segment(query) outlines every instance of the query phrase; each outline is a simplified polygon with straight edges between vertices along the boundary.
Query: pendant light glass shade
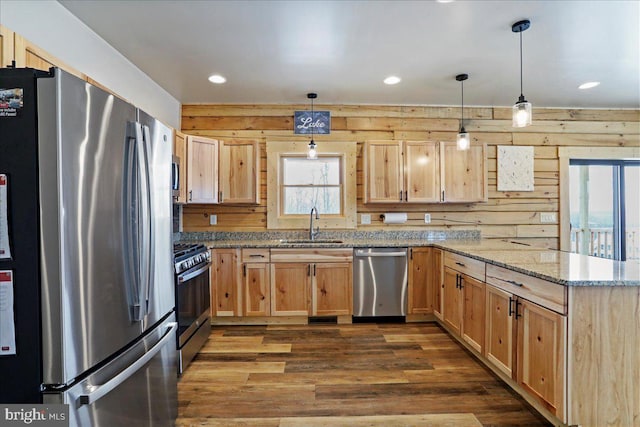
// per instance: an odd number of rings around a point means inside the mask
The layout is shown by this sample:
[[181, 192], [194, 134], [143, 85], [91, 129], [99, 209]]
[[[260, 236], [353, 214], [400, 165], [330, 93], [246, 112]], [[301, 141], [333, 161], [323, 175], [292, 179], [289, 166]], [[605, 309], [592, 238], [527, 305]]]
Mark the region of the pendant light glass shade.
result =
[[524, 127], [528, 126], [532, 124], [532, 104], [524, 99], [524, 97], [520, 97], [523, 98], [515, 104], [512, 109], [512, 126], [517, 128]]
[[470, 147], [470, 138], [468, 133], [467, 133], [463, 127], [457, 135], [457, 149], [460, 150], [468, 150]]
[[525, 127], [532, 124], [532, 104], [526, 100], [523, 94], [523, 82], [522, 49], [522, 32], [526, 30], [530, 27], [530, 20], [523, 20], [517, 22], [512, 25], [512, 32], [516, 32], [520, 34], [520, 79], [521, 93], [518, 100], [514, 105], [512, 109], [512, 126], [518, 128]]
[[314, 141], [312, 139], [308, 146], [309, 148], [307, 155], [307, 159], [313, 160], [317, 159], [317, 154], [316, 145]]
[[313, 124], [314, 116], [313, 100], [317, 98], [317, 93], [308, 93], [307, 98], [311, 100], [311, 140], [308, 145], [309, 149], [307, 155], [307, 159], [313, 160], [317, 159], [317, 154], [316, 145], [313, 138], [314, 134], [314, 128]]
[[461, 82], [461, 112], [460, 129], [457, 135], [457, 150], [468, 150], [470, 147], [470, 138], [469, 133], [465, 131], [464, 124], [464, 89], [463, 82], [468, 79], [468, 74], [460, 74], [456, 76], [456, 80]]

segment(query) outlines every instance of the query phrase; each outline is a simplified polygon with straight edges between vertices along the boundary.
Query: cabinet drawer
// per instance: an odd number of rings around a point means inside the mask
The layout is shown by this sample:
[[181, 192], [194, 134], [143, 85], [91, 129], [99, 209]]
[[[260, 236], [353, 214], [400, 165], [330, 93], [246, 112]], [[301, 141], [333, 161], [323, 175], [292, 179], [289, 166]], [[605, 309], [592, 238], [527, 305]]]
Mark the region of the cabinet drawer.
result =
[[475, 278], [481, 281], [485, 281], [485, 262], [464, 256], [449, 252], [445, 252], [444, 265], [447, 267]]
[[242, 263], [251, 263], [270, 262], [270, 250], [267, 248], [247, 248], [242, 250]]
[[353, 248], [347, 248], [323, 249], [305, 248], [301, 248], [297, 249], [271, 249], [271, 262], [337, 262], [352, 261], [353, 255]]
[[567, 314], [567, 288], [562, 285], [550, 282], [500, 267], [492, 265], [486, 265], [486, 282], [497, 287], [513, 294], [519, 296], [561, 314]]

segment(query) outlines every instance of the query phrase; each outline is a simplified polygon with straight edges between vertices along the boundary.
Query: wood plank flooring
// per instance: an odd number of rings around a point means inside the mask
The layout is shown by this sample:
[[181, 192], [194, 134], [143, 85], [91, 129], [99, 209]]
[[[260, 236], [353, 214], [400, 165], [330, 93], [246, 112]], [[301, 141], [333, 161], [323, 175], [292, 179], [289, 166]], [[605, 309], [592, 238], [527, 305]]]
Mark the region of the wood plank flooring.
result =
[[551, 425], [489, 370], [472, 356], [435, 323], [407, 324], [367, 324], [348, 325], [322, 324], [286, 326], [240, 326], [214, 327], [208, 341], [178, 383], [179, 411], [177, 426], [275, 426], [279, 427], [314, 426], [545, 426]]

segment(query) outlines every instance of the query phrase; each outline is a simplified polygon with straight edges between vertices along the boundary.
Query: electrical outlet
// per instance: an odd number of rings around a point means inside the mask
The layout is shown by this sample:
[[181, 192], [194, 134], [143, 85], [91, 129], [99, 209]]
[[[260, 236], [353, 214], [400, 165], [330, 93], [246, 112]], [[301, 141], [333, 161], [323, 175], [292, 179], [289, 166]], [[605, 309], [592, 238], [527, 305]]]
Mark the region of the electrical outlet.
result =
[[210, 220], [210, 225], [216, 225], [217, 223], [217, 215], [212, 214], [209, 216]]
[[557, 218], [556, 213], [551, 212], [542, 212], [544, 213], [540, 213], [540, 222], [543, 223], [555, 223], [557, 222]]
[[431, 223], [431, 215], [427, 213], [425, 213], [424, 216], [424, 223]]
[[361, 214], [361, 224], [366, 225], [371, 224], [371, 215], [369, 214]]

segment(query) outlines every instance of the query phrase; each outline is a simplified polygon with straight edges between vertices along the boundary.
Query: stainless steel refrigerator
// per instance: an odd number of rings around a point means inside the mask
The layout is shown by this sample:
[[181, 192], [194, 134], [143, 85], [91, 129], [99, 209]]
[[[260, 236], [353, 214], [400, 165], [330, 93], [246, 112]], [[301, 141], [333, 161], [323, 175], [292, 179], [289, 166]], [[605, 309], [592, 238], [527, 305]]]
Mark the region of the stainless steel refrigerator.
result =
[[15, 335], [15, 354], [0, 355], [0, 403], [68, 403], [71, 426], [173, 426], [177, 413], [176, 329], [171, 236], [171, 178], [172, 132], [166, 126], [132, 105], [57, 68], [47, 73], [28, 69], [0, 69], [0, 174], [5, 176], [7, 195], [5, 203], [9, 257], [0, 257], [0, 270], [13, 273], [13, 308]]

